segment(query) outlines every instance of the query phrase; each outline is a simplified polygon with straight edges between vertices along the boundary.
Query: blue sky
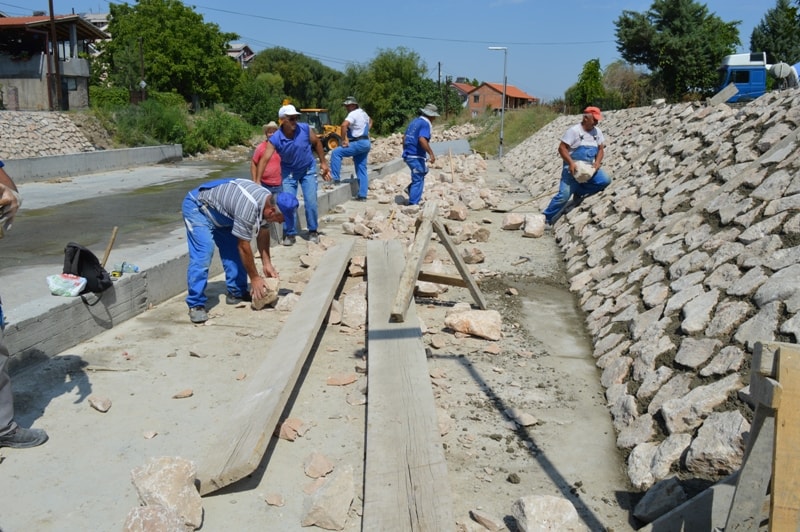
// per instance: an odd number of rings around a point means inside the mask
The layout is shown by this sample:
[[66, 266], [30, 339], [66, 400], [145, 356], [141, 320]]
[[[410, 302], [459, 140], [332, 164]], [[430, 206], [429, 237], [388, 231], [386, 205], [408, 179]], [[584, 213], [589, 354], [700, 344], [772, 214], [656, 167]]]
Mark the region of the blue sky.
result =
[[[652, 5], [652, 0], [408, 0], [401, 2], [366, 0], [277, 2], [266, 0], [196, 0], [185, 4], [194, 6], [206, 21], [217, 23], [222, 31], [236, 33], [256, 51], [275, 46], [289, 48], [313, 58], [332, 68], [343, 71], [348, 63], [367, 63], [381, 50], [404, 47], [417, 53], [426, 64], [430, 78], [444, 81], [448, 76], [502, 83], [505, 54], [508, 83], [544, 101], [563, 96], [564, 91], [576, 81], [585, 62], [598, 58], [602, 68], [620, 58], [616, 48], [614, 22], [624, 10], [644, 12]], [[751, 32], [769, 9], [775, 7], [775, 0], [699, 0], [725, 22], [740, 20], [740, 52], [748, 52]], [[107, 12], [109, 3], [104, 0], [52, 0], [56, 13]], [[49, 10], [49, 0], [0, 0], [0, 10], [11, 16], [30, 15], [33, 9]], [[506, 46], [508, 52], [487, 50], [488, 46]]]

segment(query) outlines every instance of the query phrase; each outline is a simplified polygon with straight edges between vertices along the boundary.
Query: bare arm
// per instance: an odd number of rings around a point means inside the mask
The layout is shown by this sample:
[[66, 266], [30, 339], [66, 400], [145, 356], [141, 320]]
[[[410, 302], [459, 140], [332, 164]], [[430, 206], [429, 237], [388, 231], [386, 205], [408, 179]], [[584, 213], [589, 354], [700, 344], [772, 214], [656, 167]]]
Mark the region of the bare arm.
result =
[[261, 176], [263, 175], [267, 165], [273, 154], [275, 152], [275, 148], [272, 143], [268, 142], [265, 150], [258, 162], [253, 180], [257, 183], [259, 182]]
[[312, 130], [310, 130], [309, 139], [313, 149], [316, 153], [319, 159], [323, 178], [326, 182], [331, 180], [329, 167], [325, 156], [323, 146], [316, 133]]
[[265, 227], [260, 228], [260, 229], [256, 240], [262, 263], [262, 269], [266, 277], [279, 277], [278, 273], [271, 261], [270, 248], [271, 237], [269, 229]]
[[347, 133], [350, 126], [350, 122], [348, 120], [344, 120], [341, 125], [340, 132], [342, 146], [346, 147], [349, 146], [349, 142]]
[[260, 275], [256, 266], [250, 240], [238, 239], [238, 250], [246, 271], [251, 282], [251, 295], [255, 298], [261, 297], [265, 292], [265, 283], [263, 279]]
[[602, 144], [598, 146], [598, 152], [595, 159], [594, 163], [593, 167], [594, 165], [595, 170], [597, 170], [601, 167], [603, 159], [604, 159], [604, 144], [603, 146]]
[[435, 156], [429, 142], [427, 138], [423, 137], [419, 137], [419, 143], [427, 153], [429, 157], [431, 163], [435, 163]]
[[561, 157], [568, 165], [570, 173], [574, 175], [575, 168], [574, 167], [575, 164], [570, 155], [569, 147], [566, 143], [562, 141], [559, 145], [558, 152]]

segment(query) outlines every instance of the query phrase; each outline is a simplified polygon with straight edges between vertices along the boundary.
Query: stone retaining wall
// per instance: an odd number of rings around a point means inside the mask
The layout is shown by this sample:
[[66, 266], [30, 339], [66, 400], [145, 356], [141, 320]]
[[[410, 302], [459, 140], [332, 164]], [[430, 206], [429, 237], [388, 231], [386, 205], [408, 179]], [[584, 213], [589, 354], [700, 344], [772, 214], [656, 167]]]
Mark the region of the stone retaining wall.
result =
[[[756, 341], [797, 342], [800, 335], [800, 153], [797, 130], [800, 121], [800, 91], [771, 93], [737, 110], [725, 105], [682, 104], [606, 112], [600, 126], [608, 140], [603, 168], [614, 178], [611, 185], [557, 221], [553, 230], [564, 256], [572, 287], [586, 316], [586, 326], [594, 340], [594, 353], [621, 448], [628, 450], [628, 474], [634, 486], [645, 491], [668, 477], [716, 479], [739, 468], [749, 430], [748, 383], [753, 346]], [[561, 117], [504, 156], [504, 168], [523, 181], [533, 196], [543, 196], [537, 206], [543, 211], [557, 187], [562, 163], [556, 152], [561, 135], [581, 117]]]
[[63, 155], [94, 151], [94, 147], [71, 119], [63, 113], [49, 112], [0, 111], [0, 160], [17, 159]]

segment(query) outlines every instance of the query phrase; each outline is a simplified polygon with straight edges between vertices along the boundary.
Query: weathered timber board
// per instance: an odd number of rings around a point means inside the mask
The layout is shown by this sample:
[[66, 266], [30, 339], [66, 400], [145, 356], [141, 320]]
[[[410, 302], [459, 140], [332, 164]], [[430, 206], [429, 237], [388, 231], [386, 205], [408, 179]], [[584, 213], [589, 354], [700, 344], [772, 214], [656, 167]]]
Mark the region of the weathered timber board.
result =
[[399, 283], [404, 262], [402, 247], [398, 241], [370, 241], [367, 246], [368, 318], [368, 389], [366, 453], [362, 531], [423, 531], [440, 532], [454, 529], [452, 498], [430, 381], [425, 351], [414, 306], [410, 306], [402, 323], [390, 322], [390, 308]]

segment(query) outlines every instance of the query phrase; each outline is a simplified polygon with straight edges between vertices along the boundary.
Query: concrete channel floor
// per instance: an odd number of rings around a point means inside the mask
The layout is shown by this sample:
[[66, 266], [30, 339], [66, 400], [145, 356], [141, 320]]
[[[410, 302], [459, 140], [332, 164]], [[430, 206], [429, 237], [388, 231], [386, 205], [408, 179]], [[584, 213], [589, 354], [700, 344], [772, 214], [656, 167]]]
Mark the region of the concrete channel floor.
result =
[[[219, 302], [211, 307], [211, 326], [196, 327], [189, 324], [180, 294], [140, 314], [13, 376], [21, 423], [47, 429], [52, 440], [40, 448], [28, 450], [0, 449], [0, 474], [12, 487], [0, 503], [0, 531], [119, 530], [128, 511], [138, 503], [129, 472], [154, 456], [184, 456], [190, 459], [215, 450], [214, 424], [236, 407], [236, 391], [259, 366], [258, 352], [265, 350], [284, 319], [279, 312], [224, 305], [224, 286], [217, 276], [208, 291]], [[446, 445], [457, 520], [468, 522], [470, 509], [481, 509], [509, 523], [510, 504], [522, 494], [543, 493], [571, 498], [588, 529], [630, 530], [630, 497], [594, 366], [581, 334], [562, 336], [579, 317], [569, 292], [552, 286], [554, 271], [562, 267], [552, 238], [526, 239], [523, 243], [534, 264], [511, 267], [510, 254], [520, 254], [518, 236], [501, 232], [492, 244], [487, 268], [500, 272], [507, 283], [540, 303], [522, 312], [501, 344], [501, 357], [488, 351], [485, 341], [466, 338], [435, 349], [430, 361], [439, 378], [437, 396], [453, 427], [443, 438]], [[355, 509], [360, 502], [365, 406], [357, 400], [366, 387], [363, 377], [350, 387], [331, 387], [324, 384], [328, 376], [349, 373], [364, 355], [364, 332], [331, 326], [325, 331], [287, 415], [304, 419], [310, 430], [296, 442], [272, 441], [266, 460], [253, 477], [203, 499], [205, 512], [203, 530], [299, 530], [305, 490], [312, 480], [303, 475], [302, 464], [313, 452], [323, 452], [336, 463], [354, 465], [356, 482]], [[47, 312], [45, 277], [53, 268], [44, 266], [36, 273], [0, 272], [4, 301], [11, 312]], [[183, 252], [182, 227], [157, 242], [113, 249], [109, 262], [134, 256], [144, 271], [150, 268], [147, 258], [170, 252]], [[284, 286], [300, 294], [308, 275], [296, 267], [308, 244], [301, 240], [294, 248], [277, 248], [274, 259]], [[523, 437], [510, 429], [496, 403], [527, 405], [542, 422]], [[334, 241], [341, 237], [340, 225], [351, 212], [378, 205], [348, 203], [343, 214], [327, 217], [322, 230]], [[445, 305], [418, 305], [426, 324], [441, 323]], [[103, 415], [87, 405], [92, 395], [111, 399], [113, 407]], [[465, 289], [452, 289], [443, 299], [471, 301]], [[345, 530], [360, 529], [359, 511], [351, 510]], [[285, 499], [285, 506], [269, 506], [264, 500], [275, 493]], [[361, 279], [349, 277], [343, 291], [358, 292]], [[192, 398], [176, 400], [171, 395], [192, 388]], [[31, 189], [26, 201], [26, 208], [39, 201]], [[512, 472], [523, 479], [517, 485], [506, 480]], [[18, 295], [26, 289], [43, 297]], [[496, 232], [500, 215], [491, 216]], [[154, 176], [168, 172], [154, 168]], [[10, 285], [15, 296], [7, 298]]]

